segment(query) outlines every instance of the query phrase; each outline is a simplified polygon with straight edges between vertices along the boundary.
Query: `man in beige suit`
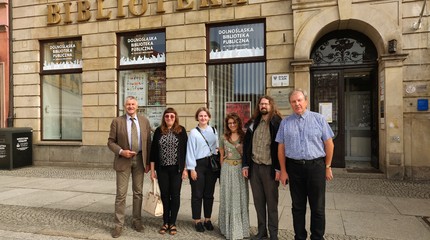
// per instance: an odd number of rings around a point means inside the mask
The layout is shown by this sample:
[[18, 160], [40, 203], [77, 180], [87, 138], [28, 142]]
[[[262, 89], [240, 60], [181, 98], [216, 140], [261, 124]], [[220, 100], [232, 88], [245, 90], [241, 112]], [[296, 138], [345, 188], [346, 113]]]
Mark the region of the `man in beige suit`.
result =
[[139, 232], [143, 229], [141, 221], [142, 195], [144, 171], [146, 173], [150, 170], [149, 165], [149, 153], [151, 144], [150, 125], [146, 117], [137, 114], [138, 107], [138, 103], [135, 97], [126, 97], [124, 106], [127, 114], [116, 118], [112, 121], [107, 145], [111, 151], [115, 154], [114, 163], [114, 169], [116, 172], [116, 186], [117, 190], [115, 204], [115, 227], [112, 232], [112, 237], [117, 238], [121, 235], [125, 217], [126, 198], [130, 174], [132, 175], [133, 207], [133, 214], [132, 227]]

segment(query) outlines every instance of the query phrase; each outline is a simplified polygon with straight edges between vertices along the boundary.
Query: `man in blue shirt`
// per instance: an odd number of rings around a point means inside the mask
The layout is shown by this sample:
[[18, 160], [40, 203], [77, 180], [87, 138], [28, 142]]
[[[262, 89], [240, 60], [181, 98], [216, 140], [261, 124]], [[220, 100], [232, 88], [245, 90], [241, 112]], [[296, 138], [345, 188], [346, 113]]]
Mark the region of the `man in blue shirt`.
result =
[[282, 121], [277, 134], [276, 139], [278, 143], [278, 156], [281, 172], [280, 181], [284, 186], [289, 181], [292, 206], [293, 223], [295, 234], [295, 240], [307, 240], [307, 232], [305, 228], [306, 205], [308, 199], [311, 211], [311, 239], [324, 239], [325, 227], [325, 198], [326, 180], [331, 180], [333, 176], [331, 168], [334, 146], [332, 139], [334, 135], [328, 123], [321, 114], [307, 110], [308, 101], [306, 91], [299, 89], [295, 89], [289, 95], [289, 100], [294, 113]]

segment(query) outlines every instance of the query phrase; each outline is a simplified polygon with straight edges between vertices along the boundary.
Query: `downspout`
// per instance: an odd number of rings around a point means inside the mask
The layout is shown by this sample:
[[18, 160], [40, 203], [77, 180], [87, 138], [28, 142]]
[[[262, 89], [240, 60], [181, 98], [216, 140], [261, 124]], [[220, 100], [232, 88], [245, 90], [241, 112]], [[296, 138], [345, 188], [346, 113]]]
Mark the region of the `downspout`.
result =
[[423, 3], [422, 9], [420, 14], [418, 22], [416, 22], [413, 24], [413, 28], [416, 30], [420, 29], [421, 27], [422, 19], [424, 12], [424, 8], [425, 10], [427, 0], [424, 0]]
[[13, 127], [14, 119], [14, 106], [13, 102], [14, 96], [13, 73], [13, 30], [12, 32], [13, 26], [12, 28], [13, 22], [12, 16], [13, 10], [12, 12], [13, 5], [12, 0], [9, 0], [8, 3], [9, 21], [8, 25], [9, 35], [9, 109], [7, 122], [7, 126], [9, 127]]

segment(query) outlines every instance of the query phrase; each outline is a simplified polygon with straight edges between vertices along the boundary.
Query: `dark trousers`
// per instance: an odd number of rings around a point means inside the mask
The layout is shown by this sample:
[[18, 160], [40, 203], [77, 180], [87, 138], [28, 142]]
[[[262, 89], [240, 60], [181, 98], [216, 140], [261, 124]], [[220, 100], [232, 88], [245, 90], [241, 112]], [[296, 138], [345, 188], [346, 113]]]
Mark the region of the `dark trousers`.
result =
[[294, 231], [295, 231], [295, 240], [305, 240], [307, 237], [307, 232], [305, 226], [306, 205], [308, 199], [311, 212], [311, 221], [310, 225], [311, 235], [311, 239], [324, 239], [325, 227], [325, 192], [326, 188], [325, 169], [325, 163], [324, 158], [319, 158], [315, 160], [301, 161], [287, 159], [287, 171], [289, 178], [289, 184], [292, 201], [292, 210]]
[[[258, 235], [267, 235], [267, 230], [266, 223], [268, 222], [268, 226], [271, 239], [277, 239], [278, 231], [278, 205], [279, 191], [278, 193], [279, 182], [275, 180], [271, 173], [272, 169], [271, 165], [260, 165], [254, 163], [252, 166], [250, 176], [250, 183], [253, 194], [254, 203], [257, 215], [258, 227]], [[268, 215], [268, 221], [265, 220]], [[266, 208], [267, 209], [267, 216], [266, 214]]]
[[197, 180], [193, 181], [190, 176], [190, 181], [192, 193], [191, 200], [192, 213], [192, 217], [194, 220], [201, 219], [201, 211], [202, 203], [203, 201], [204, 217], [209, 218], [211, 217], [214, 199], [214, 191], [217, 178], [211, 169], [210, 165], [209, 158], [204, 158], [196, 161], [198, 165], [194, 168], [197, 173]]
[[163, 211], [164, 209], [163, 218], [164, 224], [170, 224], [168, 225], [176, 224], [176, 222], [180, 205], [180, 195], [182, 180], [182, 172], [178, 172], [178, 165], [174, 166], [165, 166], [167, 167], [160, 166], [157, 172], [158, 181], [160, 189], [162, 202], [163, 202]]

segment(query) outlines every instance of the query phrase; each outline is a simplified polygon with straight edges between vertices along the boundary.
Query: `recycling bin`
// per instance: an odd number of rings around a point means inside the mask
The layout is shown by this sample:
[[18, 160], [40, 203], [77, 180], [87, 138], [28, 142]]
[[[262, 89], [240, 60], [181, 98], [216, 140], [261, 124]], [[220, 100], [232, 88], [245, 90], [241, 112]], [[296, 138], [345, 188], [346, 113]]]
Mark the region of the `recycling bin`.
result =
[[18, 128], [15, 127], [11, 128], [0, 128], [0, 169], [7, 169], [12, 170], [13, 168], [17, 168], [32, 165], [33, 158], [32, 145], [32, 128], [24, 128], [26, 127]]

